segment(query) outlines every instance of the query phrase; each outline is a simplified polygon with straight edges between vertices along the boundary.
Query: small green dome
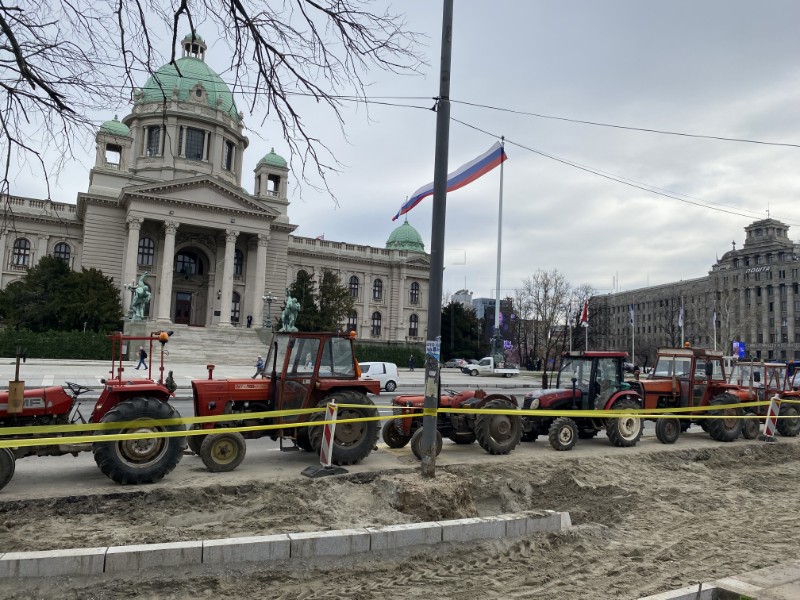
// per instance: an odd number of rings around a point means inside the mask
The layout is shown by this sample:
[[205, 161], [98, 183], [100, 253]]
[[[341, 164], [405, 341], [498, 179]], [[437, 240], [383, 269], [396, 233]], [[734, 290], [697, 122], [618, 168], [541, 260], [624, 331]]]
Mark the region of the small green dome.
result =
[[232, 95], [226, 83], [203, 61], [192, 56], [185, 56], [175, 61], [176, 65], [170, 64], [164, 65], [152, 76], [146, 82], [139, 95], [135, 96], [135, 104], [157, 102], [162, 103], [165, 97], [171, 100], [174, 88], [178, 89], [178, 100], [184, 102], [188, 100], [196, 85], [200, 83], [205, 91], [208, 105], [212, 108], [217, 108], [217, 99], [221, 100], [219, 108], [230, 116], [234, 121], [239, 122], [239, 114]]
[[261, 165], [265, 165], [282, 168], [287, 168], [287, 162], [284, 158], [279, 155], [275, 153], [274, 148], [272, 148], [270, 152], [261, 159], [257, 164], [257, 166]]
[[386, 249], [394, 249], [421, 252], [425, 252], [424, 245], [420, 234], [406, 221], [394, 230], [389, 237], [386, 244]]
[[182, 43], [191, 42], [193, 41], [197, 43], [204, 43], [203, 39], [199, 34], [195, 33], [193, 37], [192, 33], [189, 33], [183, 38]]
[[130, 137], [130, 129], [126, 125], [119, 121], [117, 116], [115, 115], [114, 119], [101, 124], [100, 130], [113, 135]]

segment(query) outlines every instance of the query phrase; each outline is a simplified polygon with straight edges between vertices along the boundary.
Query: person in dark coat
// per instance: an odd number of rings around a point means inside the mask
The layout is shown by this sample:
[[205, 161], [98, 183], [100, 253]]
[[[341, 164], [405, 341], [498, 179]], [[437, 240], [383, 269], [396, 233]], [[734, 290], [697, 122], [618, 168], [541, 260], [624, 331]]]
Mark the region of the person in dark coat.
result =
[[409, 369], [410, 371], [414, 371], [414, 365], [415, 363], [413, 354], [411, 354], [409, 360]]
[[139, 361], [135, 369], [138, 370], [141, 368], [147, 369], [148, 367], [147, 363], [145, 362], [148, 356], [142, 345], [140, 348], [137, 354]]

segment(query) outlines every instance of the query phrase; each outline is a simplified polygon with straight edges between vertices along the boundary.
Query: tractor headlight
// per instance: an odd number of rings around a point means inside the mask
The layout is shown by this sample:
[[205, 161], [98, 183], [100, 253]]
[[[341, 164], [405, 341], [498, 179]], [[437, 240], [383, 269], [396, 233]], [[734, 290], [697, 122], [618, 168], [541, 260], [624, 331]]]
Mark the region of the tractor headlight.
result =
[[531, 410], [535, 410], [539, 408], [540, 402], [540, 398], [536, 397], [531, 400], [529, 409], [530, 408]]

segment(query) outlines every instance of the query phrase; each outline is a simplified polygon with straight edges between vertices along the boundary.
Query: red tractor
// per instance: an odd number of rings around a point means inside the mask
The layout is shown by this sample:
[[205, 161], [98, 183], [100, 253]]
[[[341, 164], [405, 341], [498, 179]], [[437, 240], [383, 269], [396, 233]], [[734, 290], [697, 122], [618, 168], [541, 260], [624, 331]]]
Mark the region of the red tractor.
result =
[[632, 385], [645, 398], [645, 408], [649, 410], [674, 408], [697, 409], [686, 411], [681, 419], [659, 418], [656, 423], [656, 437], [663, 443], [675, 443], [681, 431], [685, 431], [694, 423], [698, 423], [713, 439], [723, 442], [733, 442], [742, 434], [743, 420], [739, 418], [725, 418], [743, 415], [744, 411], [734, 405], [752, 399], [746, 387], [726, 381], [722, 351], [687, 347], [677, 349], [659, 349], [655, 367], [646, 380], [633, 381]]
[[[324, 411], [309, 414], [268, 416], [251, 416], [256, 413], [325, 407], [329, 402], [362, 407], [346, 407], [339, 410], [337, 420], [379, 416], [368, 394], [380, 394], [380, 382], [376, 380], [359, 380], [360, 371], [355, 357], [352, 334], [321, 333], [275, 333], [266, 360], [265, 379], [212, 379], [213, 366], [209, 366], [209, 379], [192, 381], [195, 416], [200, 417], [231, 415], [237, 418], [227, 421], [197, 425], [192, 429], [202, 429], [209, 433], [188, 435], [189, 448], [200, 456], [210, 471], [217, 472], [234, 470], [242, 461], [246, 451], [245, 439], [254, 439], [266, 436], [280, 441], [282, 450], [303, 450], [319, 453], [324, 427], [305, 425], [310, 422], [324, 421]], [[368, 456], [377, 443], [379, 428], [377, 420], [336, 424], [331, 462], [337, 465], [356, 464]], [[225, 427], [276, 426], [280, 427], [239, 432], [225, 432]], [[282, 447], [287, 440], [292, 444], [287, 448]]]
[[[436, 439], [436, 456], [441, 452], [444, 436], [459, 444], [471, 444], [477, 440], [480, 446], [491, 454], [501, 455], [510, 453], [520, 442], [521, 428], [520, 416], [508, 414], [477, 414], [449, 413], [446, 409], [461, 408], [513, 411], [518, 409], [516, 398], [498, 394], [487, 395], [483, 390], [466, 390], [459, 392], [447, 390], [439, 397]], [[422, 456], [423, 417], [421, 413], [424, 403], [424, 395], [399, 395], [392, 400], [394, 415], [414, 415], [406, 418], [388, 420], [383, 427], [383, 439], [390, 448], [401, 448], [410, 442], [412, 451], [419, 460]]]
[[[87, 387], [66, 381], [69, 394], [61, 385], [23, 390], [22, 385], [9, 385], [9, 391], [0, 393], [0, 439], [4, 441], [16, 438], [43, 438], [81, 435], [81, 433], [55, 433], [3, 435], [3, 428], [94, 423], [109, 423], [180, 418], [178, 411], [169, 402], [172, 392], [163, 384], [163, 347], [169, 338], [167, 333], [161, 332], [147, 337], [127, 336], [117, 333], [109, 336], [113, 341], [111, 378], [102, 380], [104, 387], [88, 416], [82, 411], [79, 396], [92, 390]], [[112, 480], [121, 484], [138, 484], [158, 481], [173, 470], [182, 457], [186, 442], [186, 437], [162, 437], [127, 440], [46, 445], [23, 445], [0, 448], [0, 490], [13, 478], [16, 460], [29, 456], [53, 456], [91, 451], [100, 470]], [[154, 342], [161, 345], [161, 377], [158, 382], [151, 379], [129, 379], [124, 376], [122, 350], [123, 344], [140, 341], [150, 342], [148, 356], [152, 356]], [[184, 430], [183, 425], [130, 427], [86, 432], [85, 435], [158, 432]], [[147, 368], [152, 374], [152, 361]], [[24, 382], [15, 381], [11, 384], [20, 384]]]
[[[526, 395], [522, 410], [572, 410], [576, 411], [642, 409], [642, 397], [624, 381], [623, 365], [628, 353], [607, 351], [565, 352], [562, 360], [555, 388], [536, 390]], [[539, 435], [547, 435], [551, 446], [558, 451], [572, 450], [578, 439], [591, 439], [604, 429], [611, 443], [620, 447], [634, 446], [642, 436], [643, 422], [641, 418], [632, 415], [623, 417], [577, 417], [527, 416], [523, 417], [522, 441], [535, 441]]]

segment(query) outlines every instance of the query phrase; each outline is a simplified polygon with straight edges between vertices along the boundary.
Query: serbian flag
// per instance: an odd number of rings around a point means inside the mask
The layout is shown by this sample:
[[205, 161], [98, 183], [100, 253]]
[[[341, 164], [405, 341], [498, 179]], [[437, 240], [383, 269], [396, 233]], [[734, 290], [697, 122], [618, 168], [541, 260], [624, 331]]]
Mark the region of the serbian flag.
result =
[[[488, 151], [449, 174], [447, 180], [447, 193], [451, 192], [465, 186], [479, 178], [508, 159], [503, 146], [500, 142], [496, 142]], [[394, 221], [411, 210], [425, 198], [433, 194], [433, 183], [429, 183], [415, 191], [391, 220]]]
[[589, 319], [588, 302], [585, 302], [583, 308], [582, 313], [580, 319], [580, 325], [583, 327], [589, 327]]

